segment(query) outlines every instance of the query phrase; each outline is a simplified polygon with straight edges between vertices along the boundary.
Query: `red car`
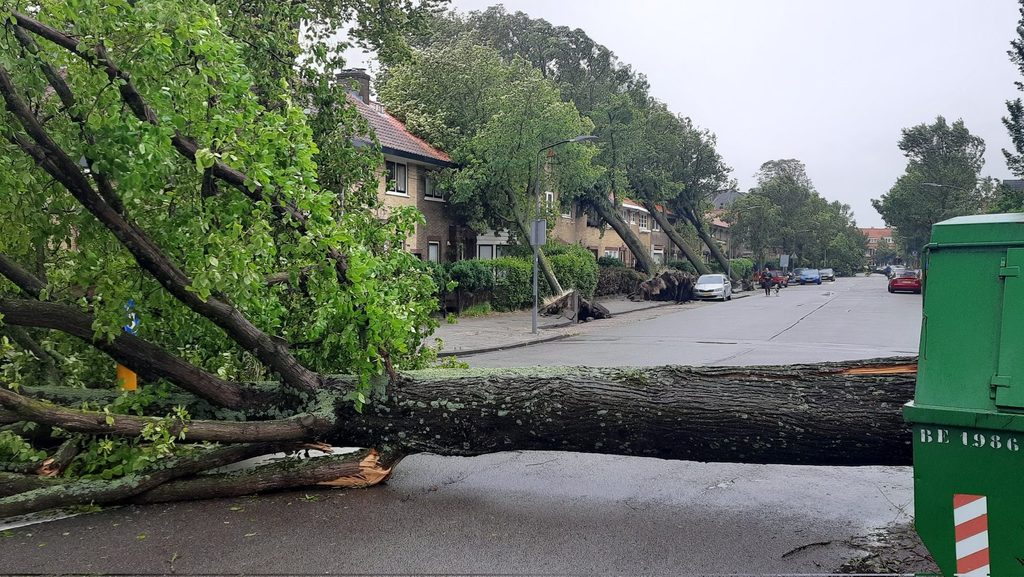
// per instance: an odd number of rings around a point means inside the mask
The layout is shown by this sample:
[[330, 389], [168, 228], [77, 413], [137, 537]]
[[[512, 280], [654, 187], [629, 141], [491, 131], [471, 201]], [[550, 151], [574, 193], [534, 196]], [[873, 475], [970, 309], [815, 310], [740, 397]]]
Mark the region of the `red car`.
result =
[[[771, 280], [771, 286], [788, 287], [789, 277], [780, 270], [770, 270]], [[765, 275], [762, 271], [761, 273], [756, 273], [754, 279], [756, 283], [759, 287], [762, 279]]]
[[889, 280], [888, 287], [888, 292], [892, 293], [901, 292], [910, 292], [918, 294], [922, 293], [922, 282], [919, 274], [915, 271], [904, 271], [899, 273], [893, 278]]

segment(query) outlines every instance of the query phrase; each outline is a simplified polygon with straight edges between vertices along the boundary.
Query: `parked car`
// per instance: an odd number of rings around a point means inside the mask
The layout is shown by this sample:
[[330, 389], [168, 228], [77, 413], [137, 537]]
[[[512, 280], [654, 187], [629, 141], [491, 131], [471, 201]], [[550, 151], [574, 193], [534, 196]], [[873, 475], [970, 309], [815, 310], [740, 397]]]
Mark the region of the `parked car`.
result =
[[888, 287], [888, 292], [892, 293], [901, 292], [910, 292], [918, 294], [922, 293], [922, 283], [920, 275], [917, 271], [912, 271], [904, 270], [895, 277], [889, 280]]
[[812, 283], [820, 285], [822, 281], [822, 278], [818, 269], [805, 268], [800, 271], [799, 282], [802, 285]]
[[694, 286], [693, 293], [696, 299], [714, 299], [731, 300], [732, 292], [731, 284], [723, 274], [707, 274], [700, 276]]
[[789, 274], [789, 280], [792, 282], [798, 282], [802, 271], [807, 270], [804, 268], [799, 267], [792, 269]]
[[820, 276], [822, 281], [830, 281], [834, 282], [836, 276], [834, 270], [830, 268], [820, 269]]
[[789, 281], [789, 277], [783, 271], [779, 270], [770, 270], [771, 278], [772, 285], [775, 286], [788, 287]]
[[894, 266], [890, 267], [887, 273], [888, 278], [891, 279], [897, 278], [901, 273], [906, 272], [906, 268], [902, 266]]

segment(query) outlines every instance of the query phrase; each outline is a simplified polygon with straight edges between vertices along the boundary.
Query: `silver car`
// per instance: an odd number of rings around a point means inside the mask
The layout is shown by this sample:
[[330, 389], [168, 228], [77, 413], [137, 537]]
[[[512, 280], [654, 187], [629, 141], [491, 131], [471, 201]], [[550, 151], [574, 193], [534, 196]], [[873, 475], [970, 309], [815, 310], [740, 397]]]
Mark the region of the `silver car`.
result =
[[693, 290], [695, 298], [700, 299], [714, 299], [731, 300], [732, 293], [731, 284], [723, 274], [708, 274], [702, 275], [698, 278]]

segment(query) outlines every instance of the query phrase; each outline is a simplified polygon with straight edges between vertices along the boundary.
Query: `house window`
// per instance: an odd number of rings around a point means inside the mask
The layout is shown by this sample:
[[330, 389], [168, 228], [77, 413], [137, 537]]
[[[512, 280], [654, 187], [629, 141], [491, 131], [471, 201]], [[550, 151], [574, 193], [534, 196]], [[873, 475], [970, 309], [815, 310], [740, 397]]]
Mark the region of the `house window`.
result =
[[419, 178], [420, 190], [422, 191], [424, 198], [434, 200], [443, 200], [443, 192], [435, 187], [434, 179], [424, 170], [420, 170], [418, 180]]
[[407, 196], [407, 165], [390, 161], [386, 161], [386, 167], [388, 175], [387, 192], [399, 195]]
[[651, 229], [652, 231], [657, 232], [661, 230], [660, 226], [657, 220], [653, 218], [652, 214]]
[[427, 261], [436, 263], [440, 261], [440, 242], [429, 242], [428, 245]]
[[554, 193], [550, 191], [545, 191], [545, 208], [550, 210], [554, 203]]
[[639, 213], [638, 217], [639, 219], [639, 223], [638, 225], [641, 230], [649, 230], [649, 215], [646, 213]]
[[483, 260], [490, 260], [494, 259], [494, 250], [495, 248], [493, 244], [483, 244], [477, 246], [477, 258]]
[[660, 265], [665, 265], [665, 258], [664, 249], [659, 247], [652, 248], [652, 257], [655, 262]]
[[620, 254], [619, 250], [617, 249], [607, 249], [603, 252], [605, 257], [619, 258]]
[[632, 224], [636, 224], [637, 222], [637, 213], [634, 211], [629, 211], [629, 223]]

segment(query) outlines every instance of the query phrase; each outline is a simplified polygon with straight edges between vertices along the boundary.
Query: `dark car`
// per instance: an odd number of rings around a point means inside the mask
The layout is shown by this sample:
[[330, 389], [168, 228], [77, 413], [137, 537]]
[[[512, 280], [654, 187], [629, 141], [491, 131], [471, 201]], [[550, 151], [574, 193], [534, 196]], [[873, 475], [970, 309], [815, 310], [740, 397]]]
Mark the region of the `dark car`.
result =
[[922, 282], [920, 276], [917, 271], [903, 271], [898, 273], [895, 277], [889, 280], [888, 287], [888, 292], [892, 293], [901, 292], [909, 292], [919, 294], [922, 292]]
[[820, 269], [820, 276], [822, 281], [830, 281], [835, 282], [835, 273], [833, 269], [829, 268]]

